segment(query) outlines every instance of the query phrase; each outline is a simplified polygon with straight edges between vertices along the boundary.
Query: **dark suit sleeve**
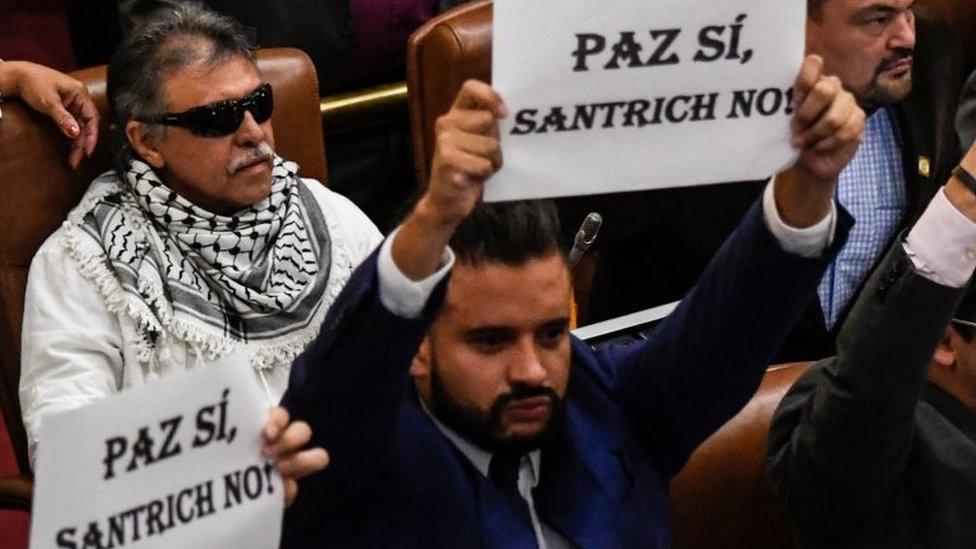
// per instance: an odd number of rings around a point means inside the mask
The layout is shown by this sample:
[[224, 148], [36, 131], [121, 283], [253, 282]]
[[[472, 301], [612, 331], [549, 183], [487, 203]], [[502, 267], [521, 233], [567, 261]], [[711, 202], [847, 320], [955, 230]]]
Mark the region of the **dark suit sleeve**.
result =
[[965, 86], [958, 113], [956, 121], [956, 128], [963, 148], [968, 149], [976, 140], [976, 71], [970, 77]]
[[666, 473], [674, 475], [695, 448], [742, 407], [757, 388], [764, 371], [785, 337], [814, 296], [818, 281], [843, 242], [851, 225], [850, 216], [840, 208], [834, 244], [821, 257], [808, 259], [784, 252], [764, 222], [760, 201], [756, 203], [706, 268], [699, 281], [674, 312], [644, 343], [604, 351], [603, 363], [611, 366], [616, 392], [633, 429]]
[[446, 279], [435, 289], [422, 316], [417, 319], [405, 319], [389, 312], [381, 302], [378, 293], [377, 258], [381, 245], [355, 272], [329, 311], [319, 336], [293, 364], [288, 388], [281, 402], [294, 418], [308, 422], [313, 432], [311, 444], [324, 447], [330, 452], [331, 462], [326, 470], [305, 480], [300, 486], [299, 498], [291, 514], [301, 514], [308, 501], [314, 502], [314, 509], [304, 509], [312, 515], [325, 515], [335, 504], [349, 508], [366, 503], [388, 461], [397, 457], [390, 455], [393, 428], [399, 407], [410, 384], [408, 372], [411, 360], [434, 318], [444, 295]]
[[768, 448], [770, 473], [779, 496], [788, 503], [800, 537], [808, 543], [830, 544], [853, 540], [839, 537], [856, 536], [860, 529], [890, 498], [909, 457], [913, 436], [914, 412], [926, 379], [927, 365], [964, 290], [940, 286], [916, 273], [899, 242], [889, 253], [861, 295], [840, 332], [837, 356], [817, 364], [798, 381], [781, 403], [773, 419]]

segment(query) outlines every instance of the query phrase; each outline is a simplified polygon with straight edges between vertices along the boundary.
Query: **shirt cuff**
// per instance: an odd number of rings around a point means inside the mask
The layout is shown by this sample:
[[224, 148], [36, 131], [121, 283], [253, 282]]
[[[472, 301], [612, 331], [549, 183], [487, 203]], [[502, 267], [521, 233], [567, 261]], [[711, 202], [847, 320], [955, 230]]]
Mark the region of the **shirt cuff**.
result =
[[397, 266], [392, 257], [392, 244], [399, 231], [399, 226], [384, 240], [378, 255], [378, 265], [379, 297], [381, 302], [389, 311], [398, 316], [410, 319], [419, 318], [428, 300], [436, 287], [450, 271], [456, 258], [450, 248], [446, 248], [440, 266], [436, 272], [419, 281], [415, 281], [406, 276]]
[[835, 202], [831, 201], [828, 214], [820, 221], [812, 226], [805, 228], [796, 228], [787, 224], [780, 216], [775, 203], [774, 191], [775, 177], [767, 185], [762, 198], [762, 204], [765, 222], [768, 228], [785, 251], [802, 257], [809, 258], [819, 257], [832, 244], [836, 228], [837, 210]]
[[945, 194], [944, 189], [940, 189], [908, 235], [903, 245], [905, 252], [911, 259], [916, 270], [923, 276], [935, 283], [956, 288], [960, 288], [966, 285], [976, 267], [976, 225], [953, 206]]

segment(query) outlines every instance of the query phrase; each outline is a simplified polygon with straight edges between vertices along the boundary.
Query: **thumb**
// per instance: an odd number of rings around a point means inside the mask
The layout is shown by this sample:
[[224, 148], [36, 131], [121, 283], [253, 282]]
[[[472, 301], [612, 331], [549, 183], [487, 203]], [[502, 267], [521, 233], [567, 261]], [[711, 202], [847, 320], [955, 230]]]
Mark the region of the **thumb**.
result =
[[824, 67], [824, 61], [819, 55], [808, 55], [804, 59], [795, 82], [794, 88], [798, 97], [797, 103], [798, 105], [802, 102], [802, 98], [815, 86], [823, 75]]
[[284, 491], [284, 504], [286, 508], [290, 506], [297, 498], [298, 490], [297, 481], [288, 477], [287, 479], [283, 479]]

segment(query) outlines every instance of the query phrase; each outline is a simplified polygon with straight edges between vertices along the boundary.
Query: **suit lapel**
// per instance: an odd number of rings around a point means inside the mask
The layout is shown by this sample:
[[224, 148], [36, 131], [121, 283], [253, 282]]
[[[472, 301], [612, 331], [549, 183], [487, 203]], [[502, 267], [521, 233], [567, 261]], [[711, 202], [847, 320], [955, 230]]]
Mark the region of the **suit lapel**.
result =
[[907, 189], [906, 195], [908, 202], [901, 228], [910, 227], [921, 214], [942, 182], [934, 179], [942, 175], [939, 168], [944, 162], [941, 151], [936, 150], [935, 139], [932, 121], [921, 120], [915, 113], [931, 110], [918, 105], [914, 96], [910, 96], [906, 100], [896, 105], [894, 111], [896, 124], [900, 132], [904, 173]]
[[537, 544], [528, 506], [524, 499], [516, 495], [510, 495], [494, 487], [486, 477], [475, 471], [476, 488], [481, 512], [483, 536], [486, 548], [536, 548]]
[[[429, 446], [419, 450], [416, 456], [415, 473], [418, 477], [430, 478], [432, 484], [442, 485], [439, 489], [453, 491], [456, 495], [449, 508], [428, 510], [441, 516], [468, 516], [467, 507], [472, 506], [472, 513], [480, 523], [476, 531], [469, 522], [453, 524], [458, 531], [449, 537], [458, 540], [458, 547], [476, 547], [477, 542], [471, 543], [471, 537], [480, 537], [484, 547], [493, 548], [533, 549], [537, 547], [530, 512], [526, 503], [521, 497], [512, 497], [492, 485], [489, 479], [479, 472], [471, 462], [438, 428], [422, 408], [415, 391], [412, 387], [408, 399], [402, 407], [403, 429], [399, 436], [412, 440], [418, 438], [430, 441]], [[432, 455], [443, 455], [449, 456], [445, 464]]]
[[533, 493], [540, 520], [580, 547], [621, 547], [612, 523], [613, 515], [628, 481], [619, 452], [619, 439], [616, 431], [599, 428], [586, 417], [575, 403], [577, 399], [568, 398], [562, 428], [543, 446], [540, 484]]

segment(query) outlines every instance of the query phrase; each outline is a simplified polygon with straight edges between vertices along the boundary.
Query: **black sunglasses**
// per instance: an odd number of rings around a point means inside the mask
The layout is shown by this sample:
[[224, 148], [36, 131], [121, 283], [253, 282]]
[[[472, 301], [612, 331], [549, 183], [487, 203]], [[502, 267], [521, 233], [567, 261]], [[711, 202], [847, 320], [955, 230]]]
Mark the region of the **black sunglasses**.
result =
[[156, 118], [141, 120], [145, 122], [185, 128], [195, 135], [206, 137], [219, 137], [236, 132], [244, 118], [245, 111], [250, 112], [255, 121], [260, 124], [270, 119], [273, 109], [273, 92], [270, 83], [265, 83], [243, 98], [220, 101], [192, 108], [180, 113], [168, 113]]

